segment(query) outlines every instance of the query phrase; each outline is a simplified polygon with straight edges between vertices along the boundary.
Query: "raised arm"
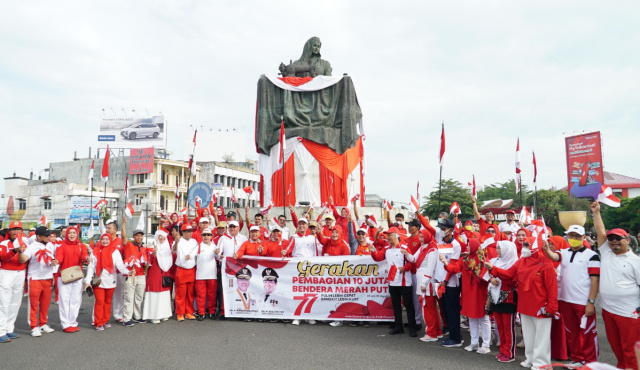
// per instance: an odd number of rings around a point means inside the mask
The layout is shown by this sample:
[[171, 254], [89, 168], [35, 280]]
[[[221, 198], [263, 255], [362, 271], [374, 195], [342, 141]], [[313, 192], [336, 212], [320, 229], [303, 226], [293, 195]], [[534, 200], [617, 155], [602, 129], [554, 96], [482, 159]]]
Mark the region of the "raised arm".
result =
[[248, 220], [250, 220], [249, 211], [249, 207], [248, 204], [245, 208], [245, 218], [250, 225], [252, 223]]
[[357, 202], [355, 198], [354, 197], [353, 202], [354, 212], [355, 220], [359, 220], [360, 219], [357, 204], [356, 204]]
[[125, 246], [128, 242], [127, 234], [126, 233], [127, 217], [125, 216], [122, 221], [121, 239], [123, 244], [121, 245]]
[[472, 203], [473, 211], [477, 221], [481, 219], [481, 216], [478, 210], [475, 197], [472, 195], [471, 194], [471, 199]]
[[551, 260], [557, 263], [560, 259], [560, 255], [556, 252], [552, 252], [549, 247], [549, 243], [548, 240], [543, 240], [543, 244], [542, 248], [546, 256]]
[[593, 214], [593, 219], [594, 225], [597, 235], [598, 246], [602, 246], [606, 241], [606, 229], [600, 213], [600, 205], [598, 201], [592, 202], [590, 207]]

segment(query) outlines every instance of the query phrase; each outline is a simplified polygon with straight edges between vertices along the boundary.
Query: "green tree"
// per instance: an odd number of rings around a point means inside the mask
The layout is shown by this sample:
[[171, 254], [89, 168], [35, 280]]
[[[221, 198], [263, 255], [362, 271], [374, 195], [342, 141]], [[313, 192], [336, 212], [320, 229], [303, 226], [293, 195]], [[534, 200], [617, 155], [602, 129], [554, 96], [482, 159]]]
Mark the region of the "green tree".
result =
[[[498, 183], [492, 184], [483, 188], [482, 190], [478, 191], [478, 201], [485, 201], [495, 199], [500, 199], [504, 200], [509, 199], [514, 199], [514, 205], [520, 205], [520, 194], [515, 194], [516, 186], [515, 181], [513, 179], [503, 183]], [[531, 193], [528, 189], [526, 185], [522, 184], [521, 189], [523, 198], [525, 198]]]
[[441, 212], [449, 212], [452, 202], [458, 202], [462, 212], [461, 219], [473, 218], [473, 210], [469, 190], [463, 186], [460, 182], [452, 179], [442, 179], [442, 187], [441, 206], [438, 208], [439, 198], [439, 187], [437, 182], [434, 190], [427, 196], [423, 197], [424, 203], [421, 208], [422, 214], [434, 218]]
[[[554, 190], [539, 190], [537, 193], [537, 218], [543, 216], [546, 224], [557, 235], [562, 235], [565, 230], [559, 220], [558, 212], [563, 211], [588, 211], [590, 203], [588, 200], [584, 199], [571, 198], [566, 191]], [[530, 193], [525, 199], [525, 206], [532, 210], [534, 202], [534, 193]], [[593, 225], [592, 219], [588, 218], [584, 226], [588, 229]]]

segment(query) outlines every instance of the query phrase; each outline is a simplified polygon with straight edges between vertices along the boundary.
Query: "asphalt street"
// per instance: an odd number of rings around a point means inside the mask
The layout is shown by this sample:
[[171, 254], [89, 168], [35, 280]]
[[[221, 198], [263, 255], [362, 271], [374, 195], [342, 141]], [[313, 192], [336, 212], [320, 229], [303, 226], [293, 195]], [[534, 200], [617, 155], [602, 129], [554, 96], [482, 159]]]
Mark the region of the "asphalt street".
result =
[[[519, 364], [524, 358], [523, 349], [518, 349], [516, 362], [504, 364], [496, 361], [497, 348], [492, 345], [490, 354], [483, 355], [457, 348], [442, 348], [438, 342], [425, 343], [406, 335], [389, 336], [387, 325], [374, 325], [370, 328], [342, 326], [334, 328], [325, 323], [310, 325], [303, 322], [300, 326], [278, 323], [245, 322], [232, 319], [178, 322], [174, 319], [158, 324], [137, 324], [133, 327], [125, 327], [117, 323], [103, 332], [96, 332], [90, 324], [93, 299], [85, 295], [79, 317], [80, 333], [67, 334], [61, 331], [57, 305], [52, 304], [50, 310], [50, 325], [57, 331], [38, 338], [32, 338], [26, 321], [27, 299], [23, 300], [15, 331], [21, 337], [0, 346], [0, 369], [86, 369], [101, 368], [208, 369], [212, 368], [235, 369], [320, 369], [335, 368], [358, 369], [521, 369]], [[599, 318], [598, 323], [601, 362], [615, 364], [615, 358], [605, 337], [603, 321]], [[469, 343], [469, 334], [463, 329], [465, 344]]]

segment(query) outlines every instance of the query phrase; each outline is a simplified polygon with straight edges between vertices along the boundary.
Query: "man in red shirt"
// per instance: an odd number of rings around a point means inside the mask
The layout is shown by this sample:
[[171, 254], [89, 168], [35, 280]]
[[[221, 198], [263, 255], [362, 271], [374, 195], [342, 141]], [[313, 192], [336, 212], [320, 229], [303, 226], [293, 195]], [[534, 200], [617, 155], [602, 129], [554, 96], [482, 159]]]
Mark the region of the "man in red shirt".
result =
[[[495, 225], [494, 220], [495, 216], [492, 211], [488, 210], [484, 212], [484, 219], [480, 214], [477, 207], [476, 203], [476, 199], [472, 196], [471, 196], [473, 207], [474, 214], [478, 223], [480, 229], [479, 232], [483, 237], [486, 233], [487, 228], [491, 225]], [[497, 225], [496, 226], [496, 230], [498, 230]]]
[[263, 242], [260, 238], [261, 230], [259, 226], [255, 225], [250, 227], [250, 239], [244, 242], [240, 247], [233, 257], [237, 259], [237, 258], [241, 258], [245, 255], [250, 256], [267, 256], [268, 250], [267, 246], [262, 244]]
[[5, 343], [20, 336], [14, 333], [14, 325], [22, 301], [23, 287], [25, 280], [25, 276], [26, 262], [29, 257], [25, 252], [27, 245], [27, 239], [22, 236], [22, 223], [15, 221], [10, 224], [6, 234], [6, 238], [0, 245], [0, 336], [0, 343]]
[[125, 278], [124, 301], [124, 312], [123, 325], [130, 327], [134, 325], [134, 322], [139, 323], [145, 323], [146, 321], [142, 319], [142, 306], [146, 284], [145, 266], [148, 266], [148, 253], [147, 249], [143, 244], [144, 231], [137, 229], [133, 231], [133, 242], [129, 241], [126, 236], [126, 216], [123, 220], [122, 237], [124, 243], [124, 264], [131, 270], [130, 275]]
[[[419, 237], [419, 233], [421, 225], [421, 223], [416, 217], [410, 221], [406, 222], [408, 226], [409, 237], [405, 238], [405, 243], [411, 255], [416, 254], [421, 245]], [[420, 309], [416, 309], [415, 312], [416, 329], [418, 330], [421, 329], [421, 324], [422, 318]], [[416, 289], [413, 289], [412, 292], [414, 307], [421, 307], [420, 302], [420, 295], [416, 293]], [[416, 267], [413, 263], [412, 265], [411, 272], [412, 286], [417, 286]]]

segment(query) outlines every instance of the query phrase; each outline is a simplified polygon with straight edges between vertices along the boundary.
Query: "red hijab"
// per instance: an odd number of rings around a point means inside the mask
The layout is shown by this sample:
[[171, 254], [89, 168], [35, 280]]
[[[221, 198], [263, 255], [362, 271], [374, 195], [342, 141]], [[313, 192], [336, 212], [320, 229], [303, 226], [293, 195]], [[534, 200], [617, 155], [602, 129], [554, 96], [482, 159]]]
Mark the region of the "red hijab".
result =
[[[564, 238], [560, 236], [551, 236], [548, 241], [551, 245], [551, 242], [555, 247], [557, 252], [563, 249], [569, 249], [570, 247], [568, 241]], [[554, 267], [555, 268], [556, 268], [560, 265], [560, 261], [556, 262], [550, 260]]]
[[[113, 253], [115, 250], [115, 246], [109, 234], [105, 233], [100, 237], [98, 245], [94, 250], [94, 255], [97, 261], [96, 266], [96, 272], [99, 276], [104, 268], [109, 274], [113, 274], [114, 270], [113, 257]], [[110, 242], [109, 246], [103, 246], [101, 241], [105, 236], [109, 238]]]
[[477, 283], [481, 282], [488, 283], [482, 279], [484, 267], [484, 252], [480, 248], [480, 242], [476, 239], [470, 239], [468, 242], [469, 254], [464, 257], [463, 262], [463, 267], [470, 272], [470, 274], [474, 277], [473, 282]]

